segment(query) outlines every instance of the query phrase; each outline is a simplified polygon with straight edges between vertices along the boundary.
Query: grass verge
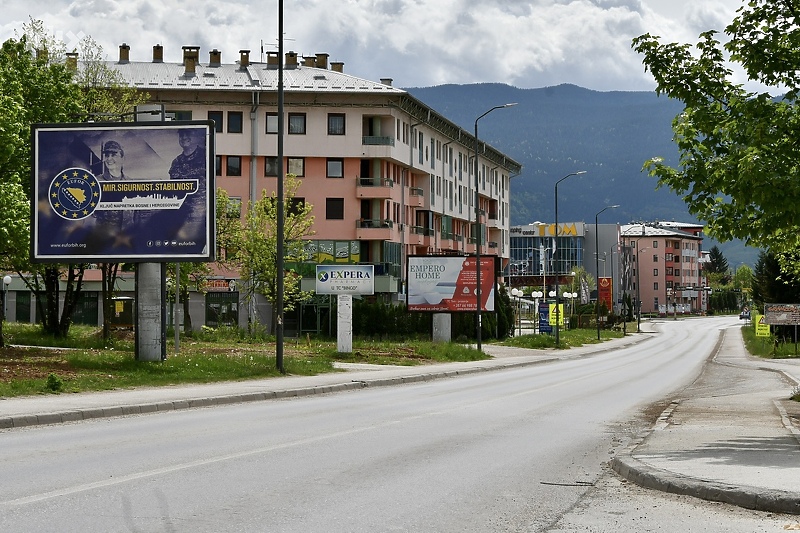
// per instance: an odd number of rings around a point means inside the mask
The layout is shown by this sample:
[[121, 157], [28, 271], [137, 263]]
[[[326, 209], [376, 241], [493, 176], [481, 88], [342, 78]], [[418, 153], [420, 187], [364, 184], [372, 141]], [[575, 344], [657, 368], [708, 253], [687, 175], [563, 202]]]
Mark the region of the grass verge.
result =
[[[73, 326], [67, 339], [53, 339], [42, 335], [39, 327], [28, 324], [7, 323], [3, 326], [7, 344], [25, 346], [0, 348], [0, 398], [51, 393], [97, 391], [129, 388], [257, 379], [282, 376], [277, 370], [274, 339], [246, 336], [226, 330], [218, 332], [207, 330], [195, 338], [182, 338], [179, 354], [175, 352], [170, 338], [167, 349], [168, 357], [164, 362], [140, 362], [135, 360], [132, 336], [128, 333], [116, 334], [114, 339], [104, 343], [97, 327]], [[337, 371], [334, 362], [347, 362], [410, 366], [452, 361], [470, 361], [489, 358], [485, 354], [455, 343], [354, 341], [352, 354], [337, 353], [336, 341], [307, 338], [284, 346], [284, 368], [289, 375], [312, 375]]]

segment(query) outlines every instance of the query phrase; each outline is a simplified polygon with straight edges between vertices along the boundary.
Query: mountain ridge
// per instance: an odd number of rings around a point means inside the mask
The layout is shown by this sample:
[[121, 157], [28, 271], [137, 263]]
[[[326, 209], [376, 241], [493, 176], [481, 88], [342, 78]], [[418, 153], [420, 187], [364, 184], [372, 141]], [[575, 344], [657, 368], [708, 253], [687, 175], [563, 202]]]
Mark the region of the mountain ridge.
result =
[[[703, 223], [692, 216], [681, 197], [667, 188], [659, 188], [657, 180], [643, 171], [643, 166], [649, 158], [662, 157], [668, 164], [677, 165], [679, 153], [673, 141], [672, 121], [683, 109], [682, 103], [647, 91], [596, 91], [571, 84], [525, 89], [498, 83], [403, 88], [410, 94], [469, 132], [474, 131], [475, 118], [497, 104], [516, 103], [512, 108], [497, 110], [479, 120], [479, 139], [504, 152], [524, 166], [520, 175], [512, 178], [511, 225], [527, 224], [537, 220], [554, 220], [554, 183], [569, 173], [584, 170], [588, 173], [561, 182], [558, 191], [559, 220], [594, 223], [594, 216], [606, 206], [620, 204], [619, 208], [604, 213], [601, 222], [623, 224], [642, 221], [674, 221]], [[754, 264], [758, 251], [738, 241], [720, 244], [705, 236], [704, 249], [717, 244], [731, 264]]]

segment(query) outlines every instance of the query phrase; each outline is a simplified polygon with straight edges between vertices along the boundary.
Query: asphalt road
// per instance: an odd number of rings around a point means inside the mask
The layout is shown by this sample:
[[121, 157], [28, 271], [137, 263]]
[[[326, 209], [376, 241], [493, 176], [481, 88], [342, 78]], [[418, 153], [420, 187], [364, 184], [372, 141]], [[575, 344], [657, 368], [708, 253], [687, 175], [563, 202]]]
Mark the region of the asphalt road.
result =
[[[622, 483], [609, 472], [607, 460], [652, 421], [653, 407], [697, 378], [729, 320], [708, 318], [665, 324], [665, 332], [642, 343], [616, 351], [560, 360], [534, 366], [422, 383], [303, 398], [138, 416], [0, 432], [0, 531], [280, 531], [284, 532], [337, 531], [581, 531], [580, 522], [609, 503], [614, 483]], [[687, 531], [681, 528], [640, 530]]]

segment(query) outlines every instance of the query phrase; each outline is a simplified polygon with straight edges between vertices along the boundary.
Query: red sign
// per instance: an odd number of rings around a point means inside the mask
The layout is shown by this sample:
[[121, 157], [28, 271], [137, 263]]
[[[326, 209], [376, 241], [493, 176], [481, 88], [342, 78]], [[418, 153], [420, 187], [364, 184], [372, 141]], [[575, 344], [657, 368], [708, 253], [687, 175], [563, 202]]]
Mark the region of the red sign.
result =
[[606, 305], [607, 309], [612, 310], [613, 308], [613, 280], [609, 277], [600, 277], [598, 280], [598, 301]]

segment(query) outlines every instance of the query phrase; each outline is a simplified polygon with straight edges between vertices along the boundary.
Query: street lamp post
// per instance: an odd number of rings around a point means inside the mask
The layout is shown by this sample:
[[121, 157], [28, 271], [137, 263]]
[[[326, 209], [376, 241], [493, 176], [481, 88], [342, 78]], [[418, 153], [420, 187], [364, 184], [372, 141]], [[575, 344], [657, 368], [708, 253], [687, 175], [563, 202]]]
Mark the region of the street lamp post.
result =
[[481, 305], [482, 301], [481, 294], [481, 264], [480, 251], [482, 239], [482, 234], [480, 220], [479, 189], [479, 165], [478, 156], [479, 148], [478, 125], [479, 120], [494, 110], [513, 106], [517, 103], [509, 103], [504, 105], [494, 106], [476, 118], [474, 125], [475, 159], [474, 163], [475, 175], [475, 231], [476, 251], [475, 255], [476, 259], [476, 329], [477, 347], [478, 351], [482, 351], [481, 340]]
[[587, 171], [578, 171], [567, 175], [556, 181], [554, 188], [554, 234], [555, 234], [553, 250], [555, 259], [555, 266], [554, 270], [555, 276], [555, 311], [556, 315], [555, 320], [555, 334], [556, 346], [559, 347], [559, 322], [560, 318], [559, 313], [559, 272], [558, 249], [558, 236], [559, 232], [558, 223], [558, 187], [559, 183], [572, 176], [585, 174]]
[[2, 319], [5, 321], [7, 314], [7, 300], [8, 288], [12, 281], [11, 275], [7, 275], [3, 277], [3, 287], [4, 291], [3, 298], [3, 315]]
[[523, 294], [522, 290], [515, 288], [514, 287], [511, 291], [512, 296], [517, 299], [517, 313], [518, 331], [519, 331], [518, 335], [521, 336], [521, 301], [520, 299]]
[[540, 298], [543, 298], [545, 292], [541, 291], [532, 291], [531, 296], [534, 300], [534, 333], [536, 333], [538, 327], [539, 321], [539, 310]]
[[[614, 209], [619, 207], [619, 205], [608, 205], [596, 214], [595, 221], [595, 240], [596, 274], [599, 279], [599, 239], [598, 228], [599, 230], [598, 219], [600, 214], [609, 209]], [[599, 342], [601, 335], [600, 332], [600, 285], [598, 281], [597, 286], [598, 291], [596, 305], [597, 338]]]

